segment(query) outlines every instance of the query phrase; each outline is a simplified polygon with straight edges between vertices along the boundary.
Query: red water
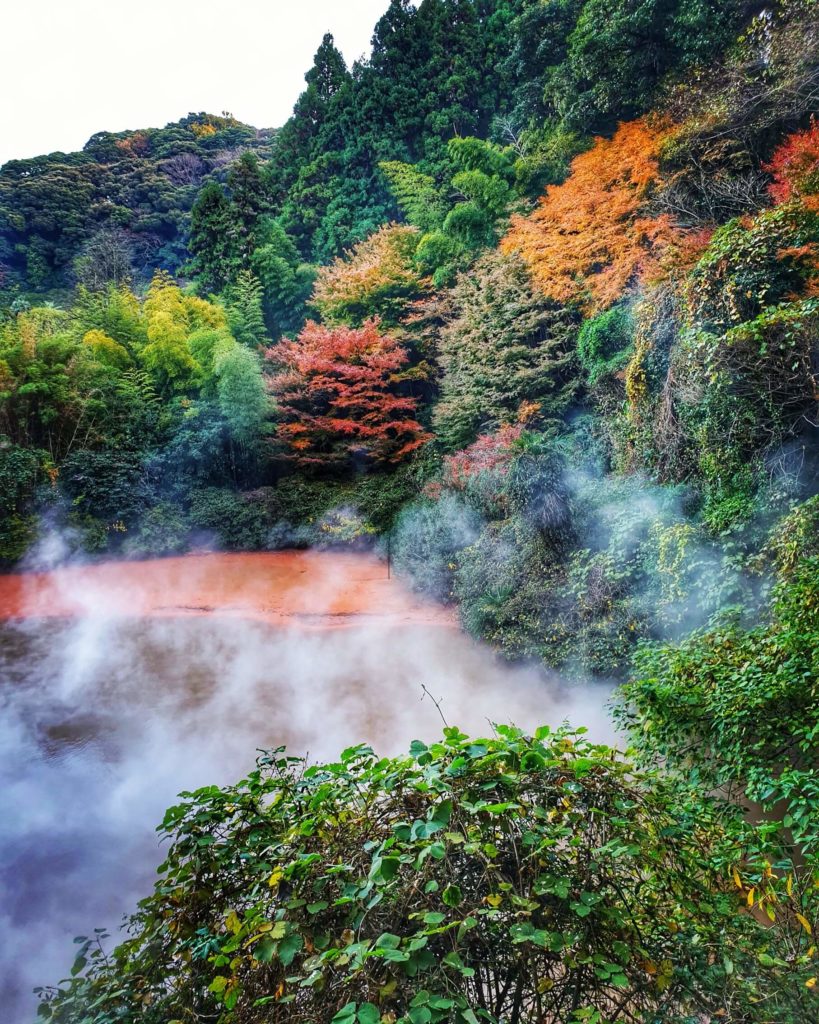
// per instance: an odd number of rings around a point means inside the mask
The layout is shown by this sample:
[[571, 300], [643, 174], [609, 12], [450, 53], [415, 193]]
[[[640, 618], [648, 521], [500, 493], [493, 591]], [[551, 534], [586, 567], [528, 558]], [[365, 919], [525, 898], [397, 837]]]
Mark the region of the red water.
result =
[[0, 575], [0, 620], [83, 616], [92, 611], [114, 616], [153, 617], [200, 615], [236, 616], [272, 624], [324, 629], [364, 624], [456, 625], [454, 614], [413, 594], [407, 586], [389, 575], [384, 561], [370, 554], [343, 552], [280, 551], [267, 553], [228, 553], [191, 555], [143, 561], [115, 562], [67, 567], [48, 572]]

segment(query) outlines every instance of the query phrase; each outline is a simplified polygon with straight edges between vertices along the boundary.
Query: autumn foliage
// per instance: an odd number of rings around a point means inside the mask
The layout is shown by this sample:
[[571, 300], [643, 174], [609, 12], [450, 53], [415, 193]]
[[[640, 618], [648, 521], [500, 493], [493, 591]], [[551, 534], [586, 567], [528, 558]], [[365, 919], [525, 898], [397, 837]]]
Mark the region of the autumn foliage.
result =
[[385, 323], [396, 325], [405, 314], [408, 303], [423, 295], [424, 285], [412, 262], [420, 237], [417, 229], [408, 225], [386, 224], [343, 256], [319, 270], [311, 302], [329, 323], [359, 325], [367, 318], [377, 314]]
[[424, 444], [427, 436], [415, 418], [417, 399], [401, 392], [401, 370], [409, 360], [406, 352], [392, 335], [382, 332], [378, 320], [370, 319], [359, 328], [329, 327], [309, 321], [295, 340], [285, 339], [268, 353], [277, 368], [270, 385], [278, 403], [279, 421], [277, 435], [285, 457], [303, 467], [344, 468], [353, 463], [397, 463]]
[[505, 252], [519, 252], [529, 266], [534, 280], [549, 298], [561, 303], [578, 302], [591, 311], [599, 311], [615, 303], [636, 280], [657, 271], [663, 251], [675, 240], [676, 231], [667, 215], [651, 217], [644, 207], [659, 176], [658, 153], [663, 134], [643, 119], [621, 124], [612, 139], [597, 138], [592, 148], [574, 159], [569, 177], [563, 185], [549, 187], [537, 210], [527, 218], [516, 216], [501, 246]]
[[791, 134], [775, 151], [770, 162], [763, 168], [772, 176], [773, 181], [769, 187], [770, 194], [776, 203], [782, 203], [794, 198], [816, 197], [819, 193], [819, 123], [814, 116], [808, 129]]

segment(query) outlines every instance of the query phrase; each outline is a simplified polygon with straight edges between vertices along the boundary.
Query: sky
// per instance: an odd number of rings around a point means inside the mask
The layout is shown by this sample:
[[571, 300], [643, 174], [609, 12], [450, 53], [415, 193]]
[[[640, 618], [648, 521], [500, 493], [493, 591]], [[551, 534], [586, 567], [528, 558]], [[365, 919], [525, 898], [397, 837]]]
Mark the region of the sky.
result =
[[325, 32], [331, 31], [349, 63], [368, 52], [373, 28], [389, 0], [18, 0], [11, 0], [2, 14], [3, 56], [0, 62], [0, 163], [59, 150], [79, 150], [94, 133], [163, 126], [192, 112], [228, 113], [258, 127], [275, 127], [285, 122], [304, 84], [303, 79]]

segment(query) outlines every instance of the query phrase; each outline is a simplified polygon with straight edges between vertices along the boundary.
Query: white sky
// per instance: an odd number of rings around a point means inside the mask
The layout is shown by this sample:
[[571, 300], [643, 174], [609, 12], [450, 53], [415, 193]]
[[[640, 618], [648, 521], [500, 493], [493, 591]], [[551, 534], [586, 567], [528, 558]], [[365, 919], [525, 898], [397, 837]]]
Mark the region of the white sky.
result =
[[197, 110], [220, 114], [224, 110], [257, 127], [274, 127], [284, 123], [304, 85], [303, 78], [326, 31], [332, 32], [348, 63], [368, 52], [373, 26], [389, 4], [384, 0], [137, 0], [3, 0], [0, 70], [0, 164], [9, 159], [80, 149], [94, 132], [159, 127]]

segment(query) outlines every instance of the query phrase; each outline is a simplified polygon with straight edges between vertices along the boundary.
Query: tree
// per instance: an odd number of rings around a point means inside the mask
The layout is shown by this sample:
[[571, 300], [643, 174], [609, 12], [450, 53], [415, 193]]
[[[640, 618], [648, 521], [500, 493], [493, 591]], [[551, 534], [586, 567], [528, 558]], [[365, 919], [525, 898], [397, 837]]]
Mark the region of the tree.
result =
[[131, 244], [124, 230], [109, 227], [94, 234], [83, 247], [79, 256], [75, 261], [75, 271], [78, 283], [91, 291], [105, 290], [110, 284], [116, 287], [129, 284], [133, 275], [133, 254]]
[[549, 187], [538, 208], [529, 218], [513, 217], [511, 229], [500, 245], [504, 252], [519, 252], [529, 267], [535, 282], [553, 301], [578, 304], [596, 312], [610, 306], [641, 278], [658, 273], [660, 257], [678, 237], [668, 216], [651, 217], [644, 208], [659, 175], [658, 152], [663, 133], [643, 120], [621, 125], [611, 140], [598, 138], [591, 150], [573, 159], [570, 176], [564, 184]]
[[257, 156], [252, 151], [244, 152], [228, 174], [228, 188], [230, 193], [231, 225], [235, 235], [238, 261], [241, 269], [247, 269], [258, 240], [257, 231], [262, 216], [268, 208], [267, 188], [262, 176]]
[[233, 438], [243, 446], [250, 447], [260, 439], [265, 421], [271, 409], [271, 405], [264, 381], [259, 356], [229, 338], [215, 346], [212, 365], [216, 384], [219, 408], [227, 423]]
[[400, 392], [400, 373], [409, 358], [392, 334], [382, 333], [376, 320], [368, 320], [359, 328], [338, 327], [330, 328], [309, 321], [296, 340], [285, 339], [267, 353], [276, 368], [271, 385], [278, 404], [278, 435], [283, 457], [305, 468], [342, 469], [361, 463], [380, 465], [399, 462], [423, 445], [428, 438], [415, 418], [417, 400]]
[[252, 271], [244, 270], [238, 274], [234, 285], [227, 292], [227, 318], [231, 332], [237, 341], [251, 348], [257, 348], [263, 345], [267, 338], [262, 306], [263, 302], [263, 291], [261, 283]]
[[192, 210], [191, 221], [190, 251], [192, 256], [191, 268], [207, 291], [220, 292], [232, 279], [237, 271], [240, 263], [236, 237], [233, 228], [231, 205], [222, 186], [215, 182], [208, 182], [202, 190]]
[[275, 341], [284, 333], [300, 330], [305, 318], [305, 306], [313, 285], [315, 274], [313, 268], [303, 263], [293, 239], [289, 237], [280, 223], [270, 218], [263, 218], [259, 232], [259, 244], [251, 258], [252, 269], [262, 285], [264, 318], [268, 333]]
[[366, 320], [376, 316], [387, 326], [396, 326], [406, 314], [410, 303], [424, 295], [425, 286], [413, 263], [420, 235], [416, 228], [389, 223], [328, 266], [319, 269], [311, 302], [319, 311], [326, 323], [359, 326]]
[[465, 447], [486, 429], [520, 420], [541, 426], [560, 418], [568, 407], [575, 392], [572, 355], [577, 325], [576, 317], [569, 311], [554, 305], [533, 288], [527, 270], [518, 258], [493, 253], [482, 258], [473, 270], [460, 276], [453, 292], [455, 313], [440, 335], [439, 361], [442, 370], [441, 399], [435, 410], [436, 433], [448, 449]]

